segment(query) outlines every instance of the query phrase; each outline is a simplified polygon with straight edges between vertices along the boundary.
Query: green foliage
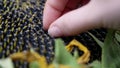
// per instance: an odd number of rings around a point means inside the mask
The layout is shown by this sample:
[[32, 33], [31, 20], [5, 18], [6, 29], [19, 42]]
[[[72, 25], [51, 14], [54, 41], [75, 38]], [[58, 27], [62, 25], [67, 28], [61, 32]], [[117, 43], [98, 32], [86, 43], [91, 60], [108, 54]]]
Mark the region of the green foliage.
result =
[[76, 50], [75, 49], [73, 56], [74, 54], [74, 58], [77, 60], [78, 57], [79, 59], [79, 52]]
[[115, 37], [119, 43], [120, 41], [120, 32], [117, 31], [115, 34]]
[[94, 61], [89, 65], [89, 67], [94, 68], [101, 68], [101, 64], [100, 61], [96, 61], [98, 60]]
[[[102, 42], [98, 40], [94, 35], [90, 34], [97, 43], [101, 46], [102, 46], [102, 55], [101, 68], [120, 68], [120, 64], [119, 66], [120, 62], [120, 44], [119, 45], [118, 40], [120, 42], [120, 35], [118, 34], [116, 34], [116, 30], [109, 29], [108, 32], [108, 33], [105, 39], [104, 43], [105, 44], [101, 43]], [[96, 68], [98, 68], [97, 66]]]
[[33, 62], [32, 61], [29, 65], [29, 68], [40, 68], [39, 65], [40, 64], [36, 61]]
[[119, 66], [120, 62], [120, 46], [114, 36], [115, 36], [115, 30], [111, 30], [111, 28], [108, 32], [108, 33], [105, 40], [104, 45], [102, 49], [102, 68], [120, 68], [120, 64]]
[[91, 37], [92, 35], [92, 37], [97, 43], [101, 48], [104, 44], [104, 43], [99, 40], [93, 35], [89, 32], [88, 33]]
[[78, 66], [80, 66], [75, 59], [76, 58], [72, 58], [74, 57], [68, 52], [67, 51], [65, 48], [65, 46], [62, 40], [60, 39], [56, 39], [55, 42], [55, 63], [60, 64], [71, 66], [73, 68], [81, 68]]

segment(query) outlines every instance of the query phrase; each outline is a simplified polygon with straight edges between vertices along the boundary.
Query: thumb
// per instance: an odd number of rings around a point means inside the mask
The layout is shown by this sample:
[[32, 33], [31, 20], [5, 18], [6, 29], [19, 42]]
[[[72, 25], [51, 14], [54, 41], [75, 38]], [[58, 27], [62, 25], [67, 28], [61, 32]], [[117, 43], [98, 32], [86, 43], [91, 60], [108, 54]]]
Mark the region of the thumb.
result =
[[63, 36], [68, 36], [78, 34], [81, 32], [91, 29], [100, 27], [103, 25], [100, 23], [101, 19], [100, 21], [101, 17], [100, 19], [101, 16], [100, 16], [102, 12], [98, 6], [97, 7], [94, 3], [90, 3], [82, 7], [75, 10], [69, 12], [65, 14], [52, 23], [49, 28], [48, 31], [49, 34], [54, 37]]

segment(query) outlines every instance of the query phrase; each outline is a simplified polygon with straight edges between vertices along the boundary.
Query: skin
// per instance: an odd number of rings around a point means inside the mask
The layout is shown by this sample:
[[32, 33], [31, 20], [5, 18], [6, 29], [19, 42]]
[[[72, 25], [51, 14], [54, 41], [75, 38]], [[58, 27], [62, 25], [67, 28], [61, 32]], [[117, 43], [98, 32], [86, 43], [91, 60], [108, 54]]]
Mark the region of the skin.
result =
[[47, 0], [45, 6], [43, 17], [43, 28], [48, 31], [49, 34], [54, 37], [67, 36], [77, 35], [78, 34], [85, 31], [96, 28], [102, 28], [100, 27], [107, 28], [120, 29], [120, 0], [89, 0], [91, 1], [87, 0]]

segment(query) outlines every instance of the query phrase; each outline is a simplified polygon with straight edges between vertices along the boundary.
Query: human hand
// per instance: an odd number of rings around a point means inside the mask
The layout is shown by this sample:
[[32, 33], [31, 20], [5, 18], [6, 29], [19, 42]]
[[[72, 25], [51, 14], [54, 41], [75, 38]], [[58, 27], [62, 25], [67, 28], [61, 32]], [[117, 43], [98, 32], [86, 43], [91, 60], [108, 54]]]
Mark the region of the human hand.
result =
[[[120, 0], [93, 0], [89, 1], [89, 3], [88, 3], [85, 5], [79, 8], [77, 8], [79, 4], [84, 3], [80, 1], [82, 0], [46, 0], [48, 1], [46, 2], [43, 16], [43, 25], [44, 29], [48, 29], [48, 33], [52, 36], [54, 37], [65, 36], [75, 35], [85, 31], [88, 30], [95, 28], [99, 28], [102, 27], [107, 28], [120, 29]], [[83, 0], [84, 2], [88, 2], [88, 1], [89, 0]]]

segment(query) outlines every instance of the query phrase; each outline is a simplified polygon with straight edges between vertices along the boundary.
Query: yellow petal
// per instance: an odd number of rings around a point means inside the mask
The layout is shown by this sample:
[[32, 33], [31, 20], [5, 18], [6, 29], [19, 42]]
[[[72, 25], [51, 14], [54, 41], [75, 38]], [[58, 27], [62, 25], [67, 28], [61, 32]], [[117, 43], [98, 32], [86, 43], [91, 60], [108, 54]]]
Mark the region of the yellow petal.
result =
[[39, 64], [40, 68], [47, 68], [48, 64], [47, 66], [47, 62], [44, 56], [39, 55], [37, 52], [31, 52], [27, 51], [25, 52], [20, 52], [12, 54], [10, 57], [12, 60], [18, 60], [22, 61], [20, 60], [24, 61], [28, 61], [30, 63], [34, 61], [37, 61]]
[[86, 48], [88, 47], [86, 47], [78, 41], [74, 39], [66, 46], [66, 48], [70, 53], [75, 45], [76, 47], [80, 48], [78, 49], [84, 52], [84, 54], [78, 58], [78, 63], [87, 63], [89, 61], [90, 57], [90, 51]]
[[[70, 66], [60, 64], [59, 63], [58, 68], [71, 68]], [[47, 67], [50, 68], [57, 68], [54, 64], [51, 64]]]
[[25, 60], [26, 58], [25, 54], [21, 52], [17, 52], [19, 53], [15, 53], [11, 55], [10, 54], [10, 58], [13, 60]]

